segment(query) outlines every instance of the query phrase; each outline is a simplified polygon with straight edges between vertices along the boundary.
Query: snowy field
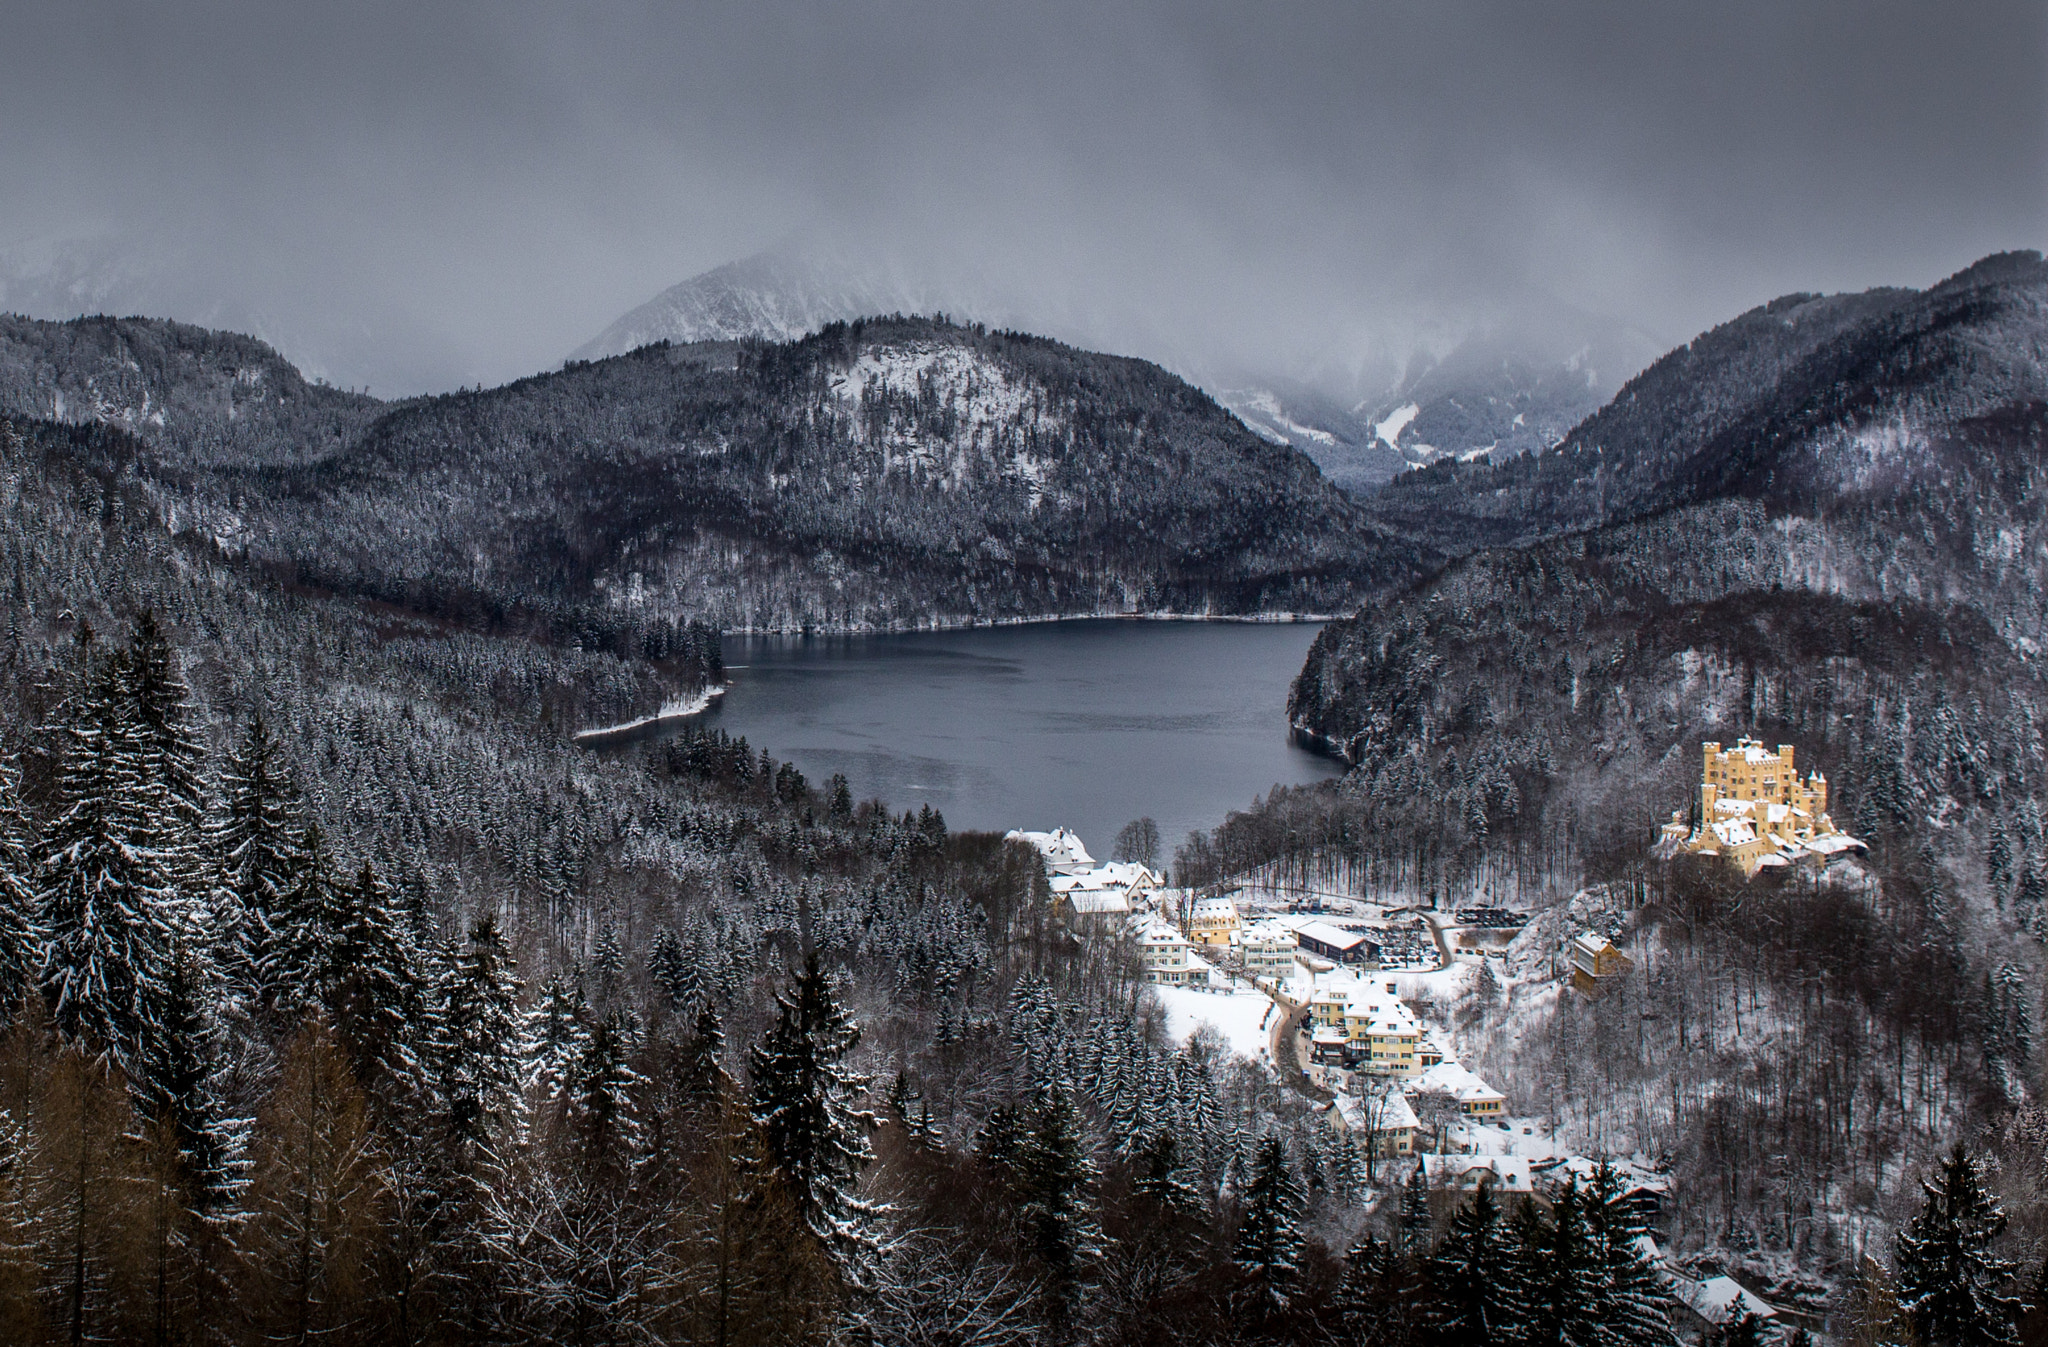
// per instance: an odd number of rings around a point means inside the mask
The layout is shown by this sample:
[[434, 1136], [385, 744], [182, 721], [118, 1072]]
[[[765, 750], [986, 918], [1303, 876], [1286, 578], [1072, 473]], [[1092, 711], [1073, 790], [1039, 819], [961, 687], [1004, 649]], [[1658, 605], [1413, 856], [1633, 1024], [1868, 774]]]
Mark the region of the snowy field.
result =
[[1231, 992], [1203, 990], [1163, 985], [1152, 988], [1166, 1012], [1168, 1037], [1179, 1045], [1205, 1024], [1215, 1027], [1234, 1054], [1257, 1060], [1270, 1061], [1270, 1030], [1280, 1011], [1265, 994], [1243, 989]]

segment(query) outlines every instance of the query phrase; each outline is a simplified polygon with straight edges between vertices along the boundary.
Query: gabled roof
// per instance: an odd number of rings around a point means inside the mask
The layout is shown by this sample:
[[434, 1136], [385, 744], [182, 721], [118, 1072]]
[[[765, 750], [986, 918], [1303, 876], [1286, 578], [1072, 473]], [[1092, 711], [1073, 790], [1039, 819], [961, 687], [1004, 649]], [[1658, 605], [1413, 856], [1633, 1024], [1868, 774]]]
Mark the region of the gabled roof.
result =
[[1347, 950], [1371, 942], [1369, 933], [1347, 930], [1317, 921], [1311, 921], [1295, 927], [1297, 938], [1312, 940], [1324, 945], [1341, 950]]
[[[1378, 1117], [1378, 1126], [1381, 1131], [1412, 1130], [1419, 1126], [1419, 1121], [1405, 1097], [1397, 1090], [1388, 1090], [1382, 1103], [1374, 1104]], [[1352, 1131], [1364, 1131], [1368, 1125], [1368, 1102], [1361, 1097], [1347, 1094], [1338, 1096], [1331, 1104], [1331, 1111], [1341, 1118], [1343, 1126]]]
[[1409, 1080], [1404, 1088], [1411, 1094], [1429, 1090], [1439, 1090], [1449, 1093], [1461, 1103], [1505, 1101], [1504, 1095], [1457, 1062], [1448, 1060], [1425, 1069]]

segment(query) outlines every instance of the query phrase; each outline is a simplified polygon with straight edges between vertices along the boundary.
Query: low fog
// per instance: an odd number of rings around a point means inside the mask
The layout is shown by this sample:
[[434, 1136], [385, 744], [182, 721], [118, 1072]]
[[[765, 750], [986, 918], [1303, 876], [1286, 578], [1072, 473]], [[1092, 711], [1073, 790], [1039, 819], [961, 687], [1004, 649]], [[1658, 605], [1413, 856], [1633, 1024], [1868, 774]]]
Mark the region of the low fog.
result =
[[2041, 246], [2048, 212], [2048, 11], [2033, 3], [1970, 5], [1129, 4], [517, 5], [71, 4], [10, 13], [0, 66], [0, 305], [60, 317], [83, 309], [149, 312], [257, 331], [319, 376], [386, 395], [498, 381], [555, 364], [629, 308], [689, 275], [768, 248], [798, 249], [892, 275], [942, 304], [1220, 377], [1258, 370], [1353, 386], [1481, 323], [1542, 323], [1577, 312], [1611, 317], [1668, 344], [1783, 291], [1928, 283], [1995, 249]]

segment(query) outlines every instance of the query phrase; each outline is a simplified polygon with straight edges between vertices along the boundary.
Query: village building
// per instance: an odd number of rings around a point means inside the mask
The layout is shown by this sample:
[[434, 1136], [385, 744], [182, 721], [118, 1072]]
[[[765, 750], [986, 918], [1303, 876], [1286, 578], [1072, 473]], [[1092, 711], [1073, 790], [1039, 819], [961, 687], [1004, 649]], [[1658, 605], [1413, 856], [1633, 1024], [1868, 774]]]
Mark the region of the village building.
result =
[[1187, 911], [1187, 933], [1190, 939], [1200, 944], [1216, 946], [1229, 946], [1241, 928], [1242, 922], [1234, 901], [1227, 897], [1211, 896], [1196, 899]]
[[1353, 1094], [1339, 1094], [1325, 1113], [1325, 1125], [1332, 1134], [1349, 1134], [1362, 1146], [1374, 1146], [1381, 1157], [1404, 1156], [1414, 1153], [1419, 1121], [1404, 1096], [1397, 1089], [1369, 1098]]
[[1063, 916], [1078, 919], [1114, 918], [1150, 908], [1159, 889], [1159, 875], [1142, 865], [1125, 862], [1111, 862], [1087, 871], [1052, 875], [1047, 882], [1054, 896], [1055, 909]]
[[1498, 1194], [1529, 1194], [1534, 1191], [1530, 1162], [1522, 1157], [1499, 1155], [1425, 1155], [1418, 1159], [1423, 1168], [1426, 1182], [1433, 1188], [1447, 1188], [1467, 1193], [1483, 1186]]
[[1044, 859], [1048, 874], [1053, 876], [1082, 874], [1095, 869], [1096, 864], [1077, 835], [1062, 826], [1049, 832], [1011, 830], [1005, 834], [1005, 840], [1023, 841], [1033, 846]]
[[1455, 1061], [1445, 1060], [1410, 1077], [1406, 1088], [1411, 1099], [1424, 1092], [1438, 1091], [1451, 1095], [1462, 1114], [1483, 1121], [1497, 1120], [1506, 1114], [1506, 1097], [1478, 1076]]
[[1323, 922], [1311, 921], [1296, 927], [1295, 932], [1299, 948], [1312, 954], [1339, 964], [1378, 968], [1381, 948], [1365, 933], [1343, 929]]
[[1207, 967], [1192, 959], [1189, 942], [1172, 925], [1151, 919], [1134, 931], [1134, 941], [1142, 968], [1148, 981], [1156, 984], [1175, 985], [1206, 979]]
[[1570, 981], [1574, 989], [1590, 997], [1600, 995], [1614, 981], [1632, 970], [1633, 962], [1606, 937], [1594, 931], [1584, 931], [1574, 936], [1566, 943], [1565, 954], [1570, 970]]
[[1419, 1072], [1418, 1051], [1422, 1032], [1415, 1018], [1395, 993], [1395, 984], [1387, 982], [1383, 993], [1377, 990], [1382, 984], [1366, 984], [1371, 990], [1361, 996], [1356, 995], [1346, 1004], [1344, 1027], [1352, 1061], [1361, 1069], [1371, 1074], [1408, 1077]]
[[1309, 1022], [1315, 1029], [1332, 1029], [1341, 1035], [1346, 1030], [1346, 1012], [1351, 999], [1351, 992], [1346, 988], [1325, 986], [1314, 989], [1309, 1000]]
[[1240, 931], [1236, 946], [1245, 974], [1255, 980], [1263, 979], [1284, 983], [1292, 977], [1296, 966], [1297, 939], [1294, 931], [1277, 922], [1259, 921], [1245, 924]]
[[1755, 739], [1742, 739], [1725, 751], [1719, 741], [1702, 744], [1702, 775], [1699, 791], [1699, 823], [1689, 828], [1679, 810], [1661, 830], [1660, 845], [1671, 854], [1685, 853], [1717, 856], [1752, 878], [1763, 869], [1787, 867], [1799, 861], [1820, 863], [1845, 852], [1867, 849], [1862, 842], [1839, 831], [1827, 811], [1829, 784], [1817, 770], [1801, 778], [1795, 769], [1795, 746], [1782, 744], [1772, 751]]

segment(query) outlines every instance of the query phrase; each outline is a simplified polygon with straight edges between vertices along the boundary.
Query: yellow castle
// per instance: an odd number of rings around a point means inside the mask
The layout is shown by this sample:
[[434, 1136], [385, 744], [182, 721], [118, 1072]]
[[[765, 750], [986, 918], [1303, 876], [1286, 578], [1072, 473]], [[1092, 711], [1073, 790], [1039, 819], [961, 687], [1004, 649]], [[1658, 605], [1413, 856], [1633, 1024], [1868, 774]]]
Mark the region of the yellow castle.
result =
[[1817, 770], [1800, 779], [1795, 768], [1795, 746], [1780, 744], [1774, 753], [1757, 740], [1744, 738], [1727, 750], [1718, 742], [1704, 742], [1698, 828], [1689, 827], [1678, 810], [1661, 830], [1662, 849], [1668, 854], [1680, 852], [1720, 856], [1752, 878], [1760, 869], [1785, 867], [1800, 859], [1822, 860], [1846, 851], [1867, 849], [1863, 843], [1838, 831], [1828, 813], [1828, 782]]

